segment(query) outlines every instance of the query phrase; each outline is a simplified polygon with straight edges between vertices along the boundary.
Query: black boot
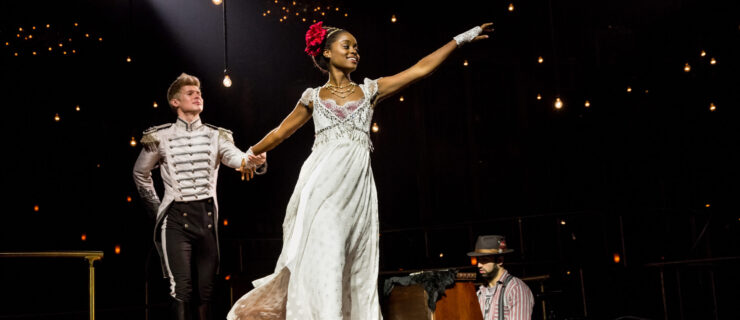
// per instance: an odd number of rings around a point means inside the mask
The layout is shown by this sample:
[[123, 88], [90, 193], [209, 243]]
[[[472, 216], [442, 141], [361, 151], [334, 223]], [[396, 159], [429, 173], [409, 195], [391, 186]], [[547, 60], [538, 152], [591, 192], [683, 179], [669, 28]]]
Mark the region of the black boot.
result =
[[203, 303], [198, 306], [198, 316], [199, 316], [198, 320], [211, 320], [211, 308], [210, 303]]
[[190, 307], [188, 302], [181, 301], [176, 299], [174, 299], [171, 304], [171, 316], [173, 320], [192, 320]]

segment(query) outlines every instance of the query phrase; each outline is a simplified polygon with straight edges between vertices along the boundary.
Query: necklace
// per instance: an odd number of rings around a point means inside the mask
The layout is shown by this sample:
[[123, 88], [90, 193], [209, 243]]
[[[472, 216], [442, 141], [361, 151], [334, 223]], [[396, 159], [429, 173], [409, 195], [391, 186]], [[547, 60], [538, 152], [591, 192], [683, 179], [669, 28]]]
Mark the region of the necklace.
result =
[[328, 82], [322, 87], [329, 91], [333, 95], [343, 99], [354, 93], [356, 86], [357, 85], [353, 82], [340, 86], [335, 86]]

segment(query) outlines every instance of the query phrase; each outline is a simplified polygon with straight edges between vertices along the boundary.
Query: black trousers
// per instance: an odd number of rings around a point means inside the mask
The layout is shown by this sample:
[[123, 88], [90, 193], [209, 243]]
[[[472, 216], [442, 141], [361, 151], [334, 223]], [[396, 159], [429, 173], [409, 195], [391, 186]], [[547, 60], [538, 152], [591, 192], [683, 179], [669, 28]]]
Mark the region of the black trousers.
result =
[[190, 302], [195, 299], [193, 286], [201, 304], [210, 302], [218, 266], [218, 258], [216, 234], [216, 225], [213, 199], [204, 199], [204, 200], [185, 202], [174, 202], [167, 211], [161, 227], [161, 239], [164, 257], [170, 285], [170, 295], [179, 301]]

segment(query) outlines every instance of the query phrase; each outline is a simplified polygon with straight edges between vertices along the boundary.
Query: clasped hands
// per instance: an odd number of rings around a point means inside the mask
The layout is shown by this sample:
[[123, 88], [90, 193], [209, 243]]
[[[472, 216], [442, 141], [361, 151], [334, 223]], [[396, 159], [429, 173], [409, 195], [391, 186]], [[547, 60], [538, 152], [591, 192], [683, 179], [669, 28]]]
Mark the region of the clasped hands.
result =
[[266, 162], [266, 153], [264, 152], [258, 155], [253, 155], [251, 148], [250, 148], [247, 153], [246, 159], [242, 159], [241, 167], [235, 170], [241, 172], [241, 180], [244, 181], [244, 180], [248, 181], [252, 179], [257, 168]]

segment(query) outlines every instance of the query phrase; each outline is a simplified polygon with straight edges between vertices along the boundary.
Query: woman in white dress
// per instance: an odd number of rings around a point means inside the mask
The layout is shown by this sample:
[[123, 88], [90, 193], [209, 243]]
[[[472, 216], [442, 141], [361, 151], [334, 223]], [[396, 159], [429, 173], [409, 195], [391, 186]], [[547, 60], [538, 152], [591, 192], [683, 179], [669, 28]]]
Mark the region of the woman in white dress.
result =
[[346, 30], [324, 26], [319, 22], [310, 27], [306, 35], [306, 51], [320, 70], [328, 75], [328, 82], [321, 87], [307, 89], [294, 109], [282, 122], [251, 149], [255, 155], [273, 149], [313, 117], [316, 134], [312, 152], [302, 167], [296, 186], [288, 205], [283, 226], [283, 247], [273, 274], [253, 282], [255, 288], [239, 299], [228, 314], [228, 320], [275, 319], [325, 320], [348, 319], [355, 320], [382, 319], [378, 298], [377, 288], [379, 261], [379, 236], [377, 194], [370, 162], [371, 141], [369, 135], [373, 110], [377, 103], [430, 74], [457, 48], [465, 43], [487, 38], [483, 33], [492, 31], [491, 23], [487, 23], [461, 34], [408, 69], [395, 75], [374, 80], [365, 78], [362, 84], [352, 82], [349, 75], [357, 68], [360, 58], [356, 39]]

